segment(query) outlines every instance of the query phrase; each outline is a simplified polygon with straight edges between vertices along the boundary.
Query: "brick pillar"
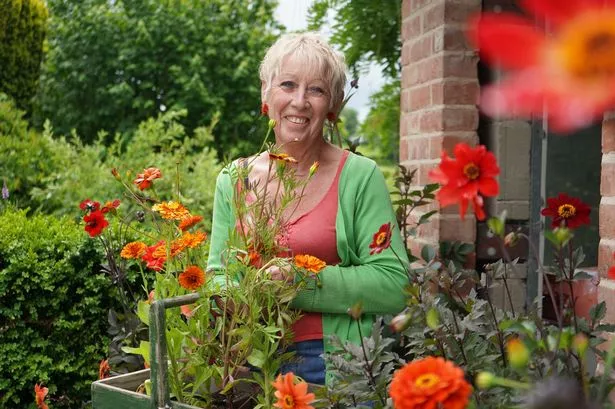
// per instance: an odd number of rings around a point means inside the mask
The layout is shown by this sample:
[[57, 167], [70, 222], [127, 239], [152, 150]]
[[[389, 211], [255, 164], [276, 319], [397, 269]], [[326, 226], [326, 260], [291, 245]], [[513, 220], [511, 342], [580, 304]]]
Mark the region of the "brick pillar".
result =
[[599, 213], [599, 229], [600, 239], [598, 255], [598, 268], [601, 278], [598, 293], [599, 301], [607, 301], [607, 316], [605, 321], [610, 322], [615, 322], [615, 280], [607, 279], [607, 271], [610, 266], [615, 265], [615, 261], [613, 257], [615, 250], [615, 112], [605, 115], [602, 128], [602, 149], [601, 182], [600, 188], [601, 198]]
[[[442, 151], [452, 152], [453, 145], [461, 141], [473, 144], [477, 143], [478, 110], [476, 105], [479, 91], [477, 72], [477, 54], [465, 41], [464, 26], [468, 16], [481, 10], [481, 0], [402, 0], [402, 65], [400, 143], [400, 163], [408, 167], [418, 169], [416, 187], [429, 183], [427, 173], [437, 165]], [[441, 214], [419, 230], [417, 239], [408, 244], [415, 255], [424, 243], [435, 243], [439, 240], [460, 240], [474, 243], [476, 236], [476, 219], [469, 213], [464, 222], [459, 219], [457, 207], [442, 209]], [[430, 208], [420, 208], [412, 218], [416, 219]]]

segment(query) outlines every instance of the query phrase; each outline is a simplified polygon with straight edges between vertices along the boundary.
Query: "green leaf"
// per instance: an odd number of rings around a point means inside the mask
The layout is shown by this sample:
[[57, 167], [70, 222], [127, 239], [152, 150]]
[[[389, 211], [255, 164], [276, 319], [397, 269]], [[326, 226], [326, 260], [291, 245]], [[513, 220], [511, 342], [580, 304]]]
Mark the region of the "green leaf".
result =
[[424, 245], [421, 251], [421, 256], [423, 260], [429, 263], [430, 262], [435, 258], [436, 253], [434, 248], [430, 245]]
[[143, 323], [149, 326], [149, 318], [150, 306], [149, 302], [142, 300], [141, 299], [138, 303], [137, 308], [137, 315], [141, 321]]
[[253, 366], [258, 368], [262, 368], [266, 361], [266, 354], [263, 352], [257, 349], [253, 349], [251, 353], [247, 358], [247, 361]]
[[606, 305], [605, 301], [603, 301], [598, 304], [592, 307], [591, 308], [589, 312], [590, 317], [593, 322], [597, 322], [603, 319], [606, 315]]
[[487, 225], [489, 229], [495, 236], [499, 237], [503, 237], [504, 235], [504, 224], [500, 218], [494, 217], [490, 217], [487, 222]]

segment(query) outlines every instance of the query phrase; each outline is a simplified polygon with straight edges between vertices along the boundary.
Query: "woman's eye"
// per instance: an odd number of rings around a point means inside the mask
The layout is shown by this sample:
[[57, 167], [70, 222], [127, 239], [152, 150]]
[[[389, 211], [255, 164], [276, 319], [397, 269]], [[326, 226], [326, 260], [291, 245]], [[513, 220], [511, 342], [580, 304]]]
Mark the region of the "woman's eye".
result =
[[281, 88], [287, 89], [291, 89], [295, 87], [295, 83], [291, 81], [283, 81], [280, 85]]
[[320, 87], [310, 87], [309, 90], [310, 93], [314, 95], [324, 95], [325, 93], [324, 89]]

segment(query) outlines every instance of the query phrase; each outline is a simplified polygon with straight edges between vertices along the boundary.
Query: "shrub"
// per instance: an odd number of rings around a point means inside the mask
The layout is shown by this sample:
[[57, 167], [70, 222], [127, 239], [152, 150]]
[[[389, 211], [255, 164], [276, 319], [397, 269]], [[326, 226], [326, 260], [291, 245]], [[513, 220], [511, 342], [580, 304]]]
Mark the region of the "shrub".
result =
[[14, 98], [20, 108], [31, 111], [31, 103], [37, 89], [43, 52], [43, 44], [46, 34], [48, 12], [44, 0], [10, 0], [2, 2], [0, 9], [0, 54], [0, 92], [6, 92]]
[[41, 215], [27, 217], [25, 211], [8, 208], [0, 213], [0, 357], [0, 407], [11, 408], [26, 407], [34, 401], [34, 383], [44, 383], [56, 398], [53, 403], [56, 408], [79, 408], [84, 400], [89, 400], [90, 383], [97, 378], [98, 363], [107, 354], [107, 311], [113, 302], [111, 283], [96, 264], [102, 257], [94, 242], [88, 239], [81, 227], [70, 220]]

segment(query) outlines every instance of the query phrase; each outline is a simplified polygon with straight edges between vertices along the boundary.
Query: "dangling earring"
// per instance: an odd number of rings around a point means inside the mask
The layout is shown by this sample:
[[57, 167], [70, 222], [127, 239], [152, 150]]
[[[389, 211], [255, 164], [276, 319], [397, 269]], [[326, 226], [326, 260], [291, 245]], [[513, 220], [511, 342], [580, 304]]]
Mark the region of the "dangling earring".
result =
[[266, 103], [262, 103], [261, 108], [261, 113], [264, 117], [265, 116], [268, 114], [269, 110], [268, 104]]
[[336, 120], [336, 116], [334, 112], [328, 112], [326, 117], [331, 123], [335, 123]]

